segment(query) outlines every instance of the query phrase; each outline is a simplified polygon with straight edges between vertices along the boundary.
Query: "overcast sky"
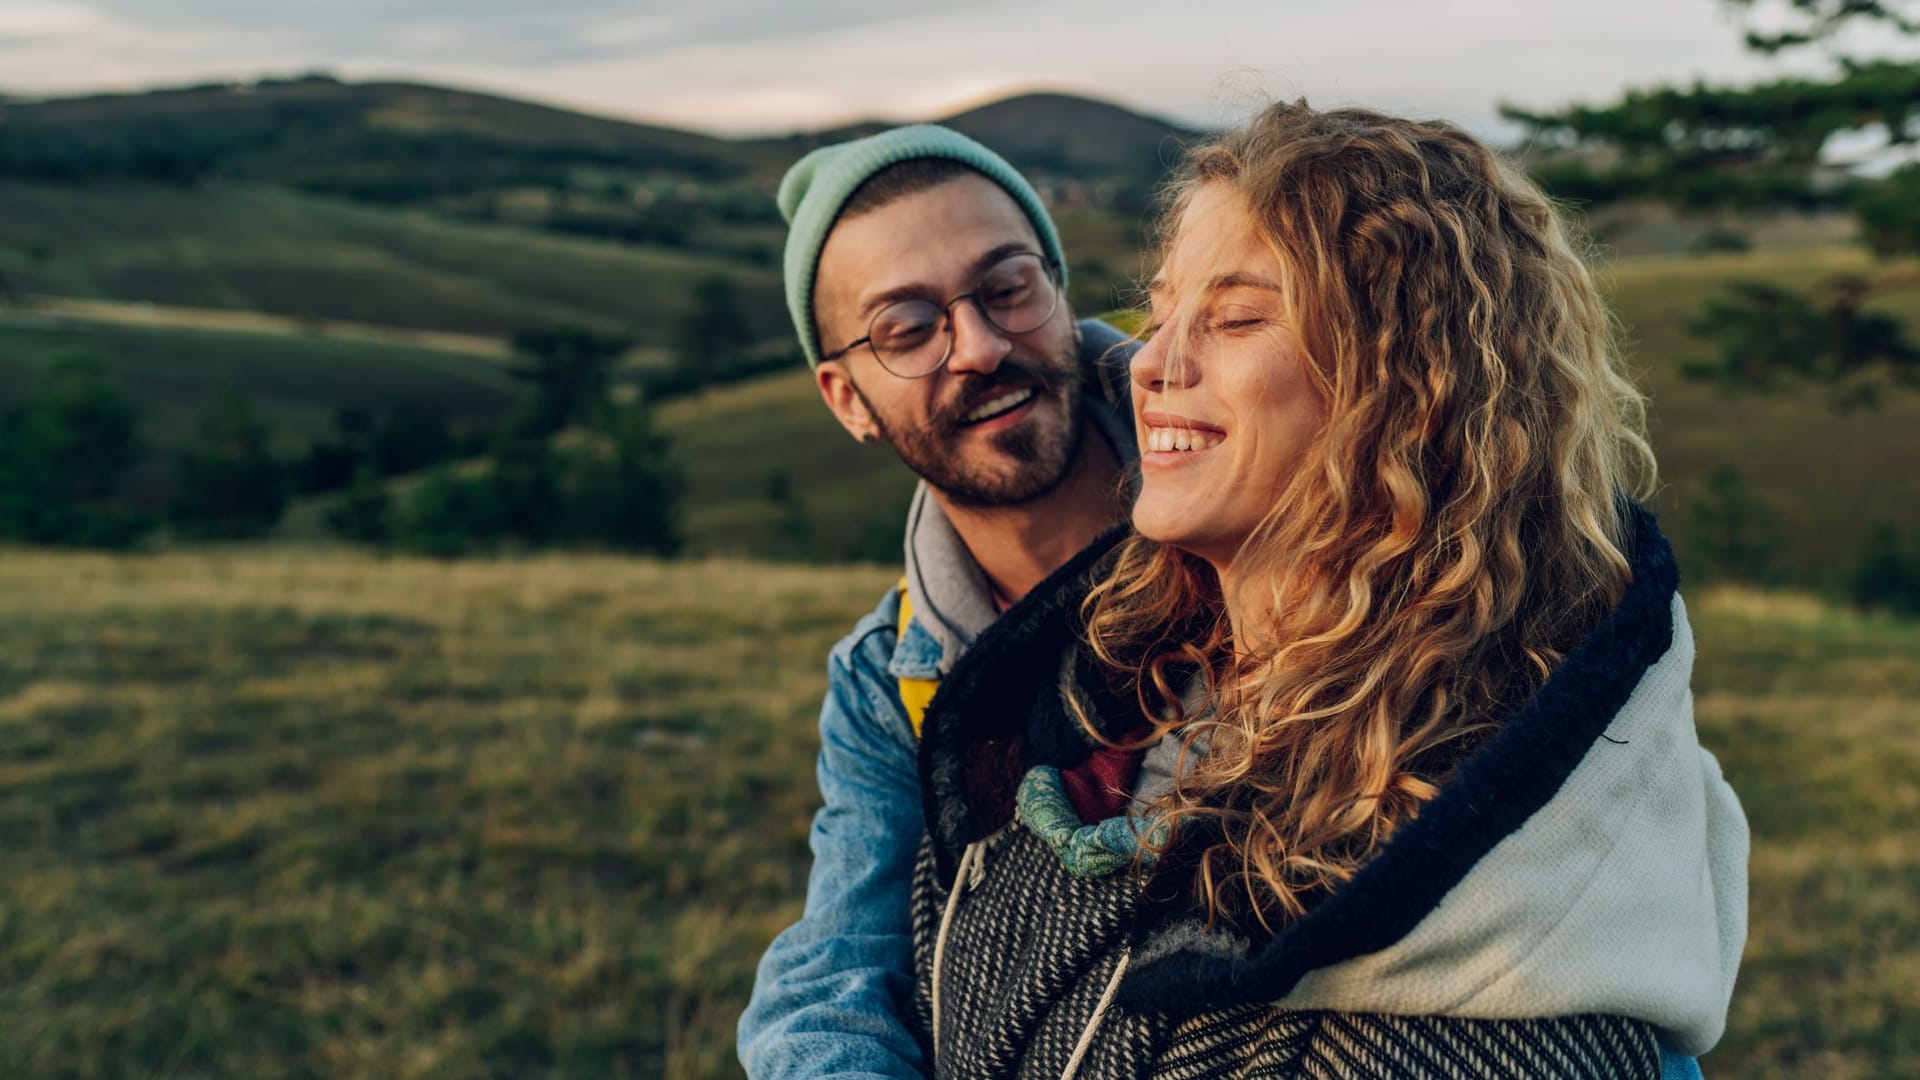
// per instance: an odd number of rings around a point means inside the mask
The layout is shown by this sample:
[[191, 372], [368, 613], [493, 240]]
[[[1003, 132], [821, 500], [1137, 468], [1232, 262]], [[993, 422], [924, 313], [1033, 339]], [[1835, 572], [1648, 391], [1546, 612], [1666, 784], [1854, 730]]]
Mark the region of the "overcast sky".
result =
[[[1499, 101], [1538, 106], [1607, 99], [1625, 88], [1682, 80], [1747, 81], [1789, 69], [1743, 53], [1738, 25], [1717, 0], [1165, 0], [978, 0], [946, 4], [917, 0], [704, 0], [696, 5], [617, 0], [0, 0], [0, 93], [66, 93], [326, 69], [347, 78], [403, 78], [484, 89], [618, 116], [731, 133], [772, 132], [872, 117], [925, 118], [1017, 90], [1044, 88], [1088, 93], [1203, 127], [1232, 123], [1265, 97], [1305, 95], [1317, 104], [1352, 103], [1450, 118], [1493, 136]], [[1817, 54], [1793, 61], [1802, 70], [1823, 65]]]

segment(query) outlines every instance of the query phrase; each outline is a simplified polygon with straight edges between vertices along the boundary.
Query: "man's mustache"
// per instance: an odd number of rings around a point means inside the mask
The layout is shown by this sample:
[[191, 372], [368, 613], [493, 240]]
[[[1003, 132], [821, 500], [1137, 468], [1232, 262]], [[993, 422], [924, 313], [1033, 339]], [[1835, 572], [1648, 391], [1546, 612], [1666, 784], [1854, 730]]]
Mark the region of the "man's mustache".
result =
[[961, 385], [950, 402], [939, 407], [930, 418], [928, 427], [941, 431], [951, 431], [963, 425], [965, 416], [981, 405], [1013, 389], [1032, 386], [1038, 395], [1056, 393], [1068, 373], [1018, 361], [1008, 358], [989, 375], [967, 375], [968, 382]]

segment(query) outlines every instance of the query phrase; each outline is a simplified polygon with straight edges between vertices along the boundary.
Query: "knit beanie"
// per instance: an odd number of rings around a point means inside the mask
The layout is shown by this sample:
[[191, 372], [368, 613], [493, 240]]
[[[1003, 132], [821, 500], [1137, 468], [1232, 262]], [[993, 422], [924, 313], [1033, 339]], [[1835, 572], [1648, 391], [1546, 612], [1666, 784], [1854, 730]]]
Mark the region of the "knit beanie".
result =
[[1066, 281], [1066, 264], [1055, 228], [1037, 193], [1015, 169], [996, 153], [966, 136], [938, 125], [912, 125], [889, 130], [869, 137], [816, 149], [795, 163], [786, 173], [778, 189], [777, 203], [790, 228], [784, 255], [784, 282], [787, 305], [809, 366], [818, 367], [820, 355], [811, 302], [820, 252], [845, 203], [868, 178], [894, 164], [920, 158], [947, 158], [971, 167], [1004, 189], [1030, 220], [1045, 255], [1056, 264], [1063, 289]]

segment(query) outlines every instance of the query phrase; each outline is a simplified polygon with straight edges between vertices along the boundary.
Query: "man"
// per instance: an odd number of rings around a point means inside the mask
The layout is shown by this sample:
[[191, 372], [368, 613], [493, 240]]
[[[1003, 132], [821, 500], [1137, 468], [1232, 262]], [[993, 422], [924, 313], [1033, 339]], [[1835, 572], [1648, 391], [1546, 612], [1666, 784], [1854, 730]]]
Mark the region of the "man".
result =
[[791, 227], [784, 260], [788, 307], [824, 401], [852, 438], [887, 443], [922, 479], [908, 516], [904, 589], [891, 590], [831, 653], [818, 773], [824, 804], [812, 827], [813, 865], [803, 917], [768, 948], [739, 1029], [739, 1052], [750, 1076], [916, 1076], [926, 1068], [919, 1048], [900, 1016], [912, 986], [909, 878], [924, 827], [916, 763], [917, 714], [936, 681], [995, 617], [1127, 512], [1119, 476], [1134, 453], [1131, 420], [1110, 399], [1124, 390], [1124, 339], [1097, 321], [1076, 322], [1063, 292], [1067, 271], [1056, 231], [1036, 193], [1009, 164], [979, 144], [944, 128], [922, 124], [814, 151], [787, 172], [777, 199]]

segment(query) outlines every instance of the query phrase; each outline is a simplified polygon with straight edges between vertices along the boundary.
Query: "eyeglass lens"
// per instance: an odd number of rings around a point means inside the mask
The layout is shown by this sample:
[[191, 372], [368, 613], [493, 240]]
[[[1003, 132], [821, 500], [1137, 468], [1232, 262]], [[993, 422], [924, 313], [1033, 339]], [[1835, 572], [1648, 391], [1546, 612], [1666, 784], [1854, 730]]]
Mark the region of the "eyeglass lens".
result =
[[[999, 261], [981, 277], [973, 292], [955, 300], [973, 299], [990, 322], [1003, 333], [1022, 334], [1037, 329], [1051, 317], [1059, 295], [1044, 260], [1037, 254], [1019, 253]], [[917, 299], [897, 302], [881, 310], [870, 323], [869, 334], [874, 353], [891, 372], [912, 377], [928, 373], [944, 362], [951, 343], [951, 310], [930, 301]]]

